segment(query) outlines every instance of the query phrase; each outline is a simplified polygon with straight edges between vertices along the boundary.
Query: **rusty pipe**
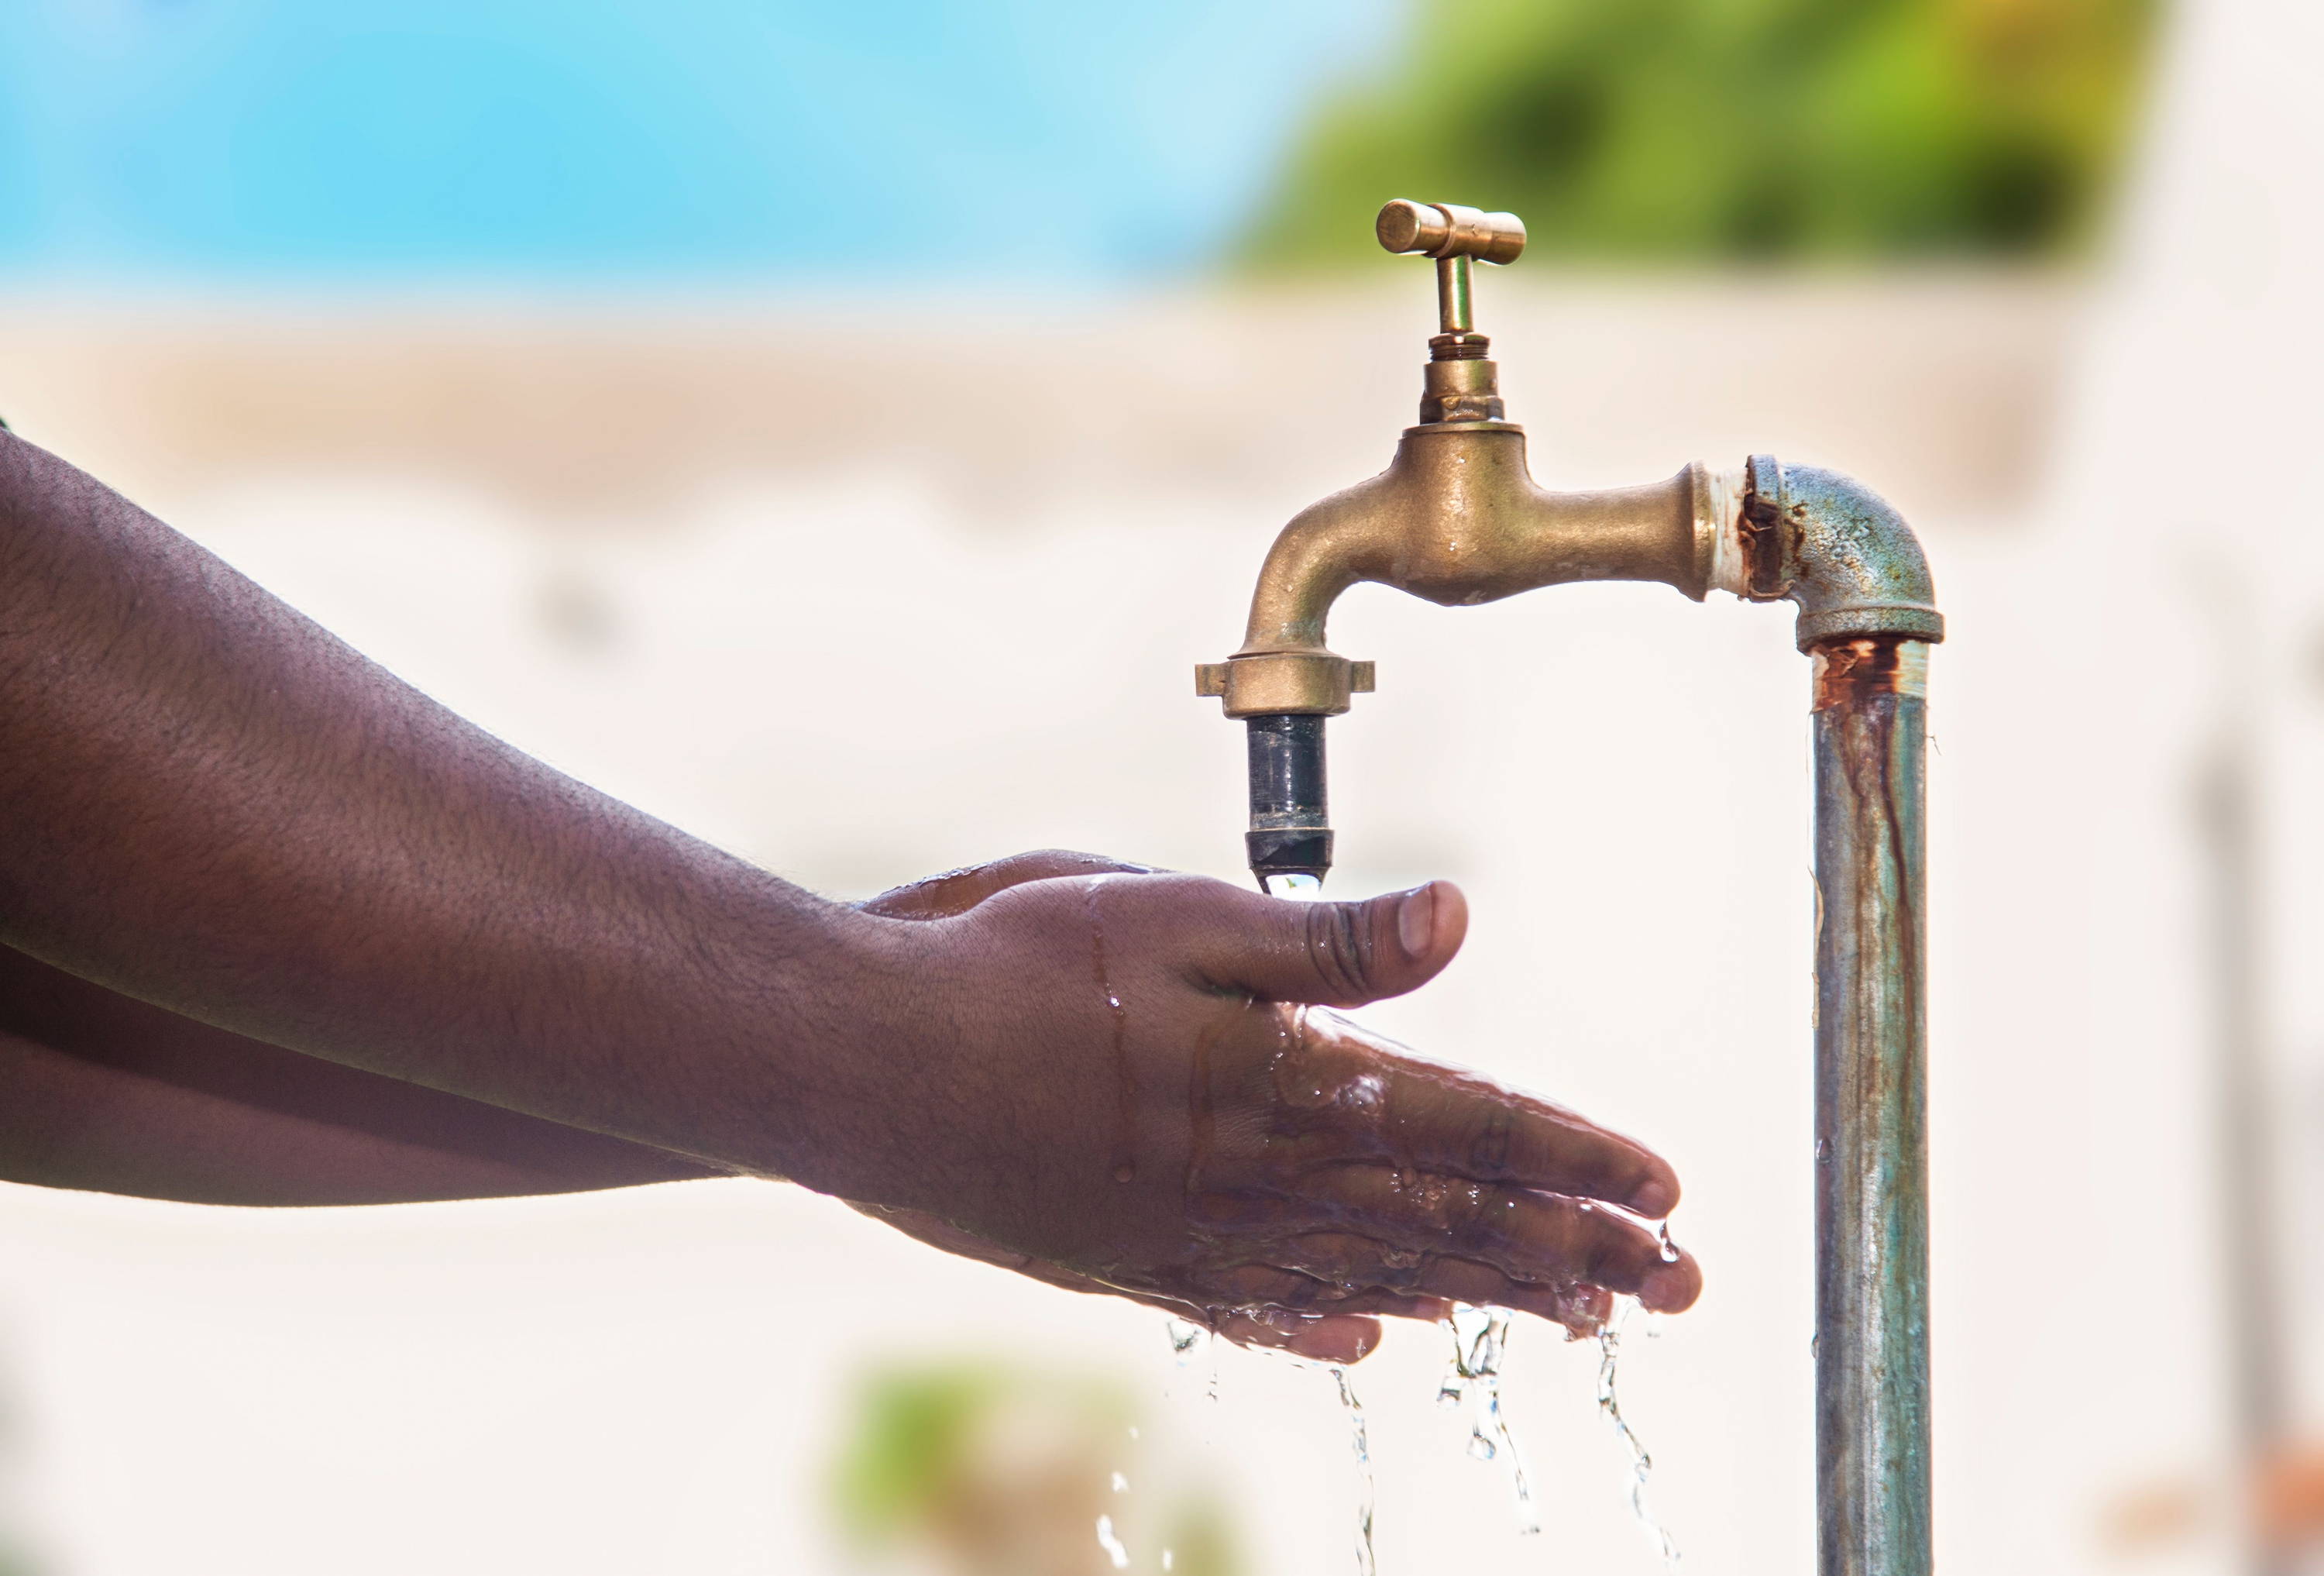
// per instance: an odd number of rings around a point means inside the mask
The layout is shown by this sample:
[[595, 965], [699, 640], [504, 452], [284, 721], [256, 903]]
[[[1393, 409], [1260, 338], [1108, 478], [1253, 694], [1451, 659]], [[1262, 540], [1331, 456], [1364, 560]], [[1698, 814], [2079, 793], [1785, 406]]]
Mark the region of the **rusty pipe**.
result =
[[1926, 1576], [1932, 1567], [1927, 1250], [1925, 945], [1923, 785], [1927, 642], [1885, 634], [1833, 639], [1812, 645], [1817, 1014], [1815, 1027], [1816, 1420], [1820, 1571], [1825, 1576]]

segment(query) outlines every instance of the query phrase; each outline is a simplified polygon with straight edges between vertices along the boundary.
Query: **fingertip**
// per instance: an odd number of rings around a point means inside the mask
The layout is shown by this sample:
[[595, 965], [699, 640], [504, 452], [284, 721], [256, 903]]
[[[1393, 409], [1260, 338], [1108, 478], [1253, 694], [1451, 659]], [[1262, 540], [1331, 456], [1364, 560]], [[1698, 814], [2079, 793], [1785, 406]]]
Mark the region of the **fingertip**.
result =
[[1464, 941], [1469, 920], [1469, 908], [1464, 893], [1457, 884], [1448, 880], [1439, 879], [1428, 883], [1435, 898], [1435, 941], [1438, 957], [1446, 962], [1458, 953]]
[[1698, 1300], [1704, 1282], [1699, 1263], [1690, 1255], [1682, 1253], [1676, 1260], [1657, 1266], [1642, 1282], [1637, 1294], [1642, 1305], [1655, 1312], [1671, 1313], [1684, 1312]]
[[1360, 1361], [1378, 1347], [1383, 1335], [1379, 1320], [1367, 1315], [1318, 1314], [1272, 1308], [1227, 1315], [1216, 1326], [1217, 1334], [1237, 1344], [1253, 1348], [1279, 1350], [1309, 1360], [1344, 1366]]
[[1395, 934], [1399, 947], [1407, 962], [1431, 971], [1443, 966], [1457, 952], [1465, 935], [1468, 916], [1465, 898], [1458, 887], [1449, 880], [1434, 880], [1395, 896]]
[[1289, 1345], [1296, 1354], [1313, 1360], [1344, 1366], [1360, 1362], [1378, 1348], [1382, 1338], [1382, 1326], [1379, 1319], [1367, 1316], [1340, 1315], [1323, 1318], [1296, 1337]]
[[1643, 1181], [1634, 1186], [1626, 1199], [1617, 1200], [1634, 1213], [1652, 1221], [1665, 1221], [1680, 1203], [1681, 1188], [1675, 1174], [1657, 1161], [1655, 1169]]

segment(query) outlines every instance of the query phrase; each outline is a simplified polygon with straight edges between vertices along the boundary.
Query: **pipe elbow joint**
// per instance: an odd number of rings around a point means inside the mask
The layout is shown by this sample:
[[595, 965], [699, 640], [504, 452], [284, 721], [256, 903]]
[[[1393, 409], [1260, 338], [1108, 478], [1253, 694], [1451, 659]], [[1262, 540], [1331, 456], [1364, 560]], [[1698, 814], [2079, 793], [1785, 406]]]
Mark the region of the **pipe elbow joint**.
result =
[[1738, 550], [1725, 558], [1734, 567], [1734, 583], [1723, 587], [1752, 600], [1791, 600], [1799, 607], [1795, 640], [1803, 651], [1830, 641], [1886, 635], [1935, 642], [1943, 640], [1944, 620], [1934, 605], [1933, 585], [1924, 553], [1910, 526], [1886, 501], [1849, 476], [1818, 467], [1784, 465], [1770, 456], [1753, 456], [1748, 463], [1742, 496], [1733, 521]]

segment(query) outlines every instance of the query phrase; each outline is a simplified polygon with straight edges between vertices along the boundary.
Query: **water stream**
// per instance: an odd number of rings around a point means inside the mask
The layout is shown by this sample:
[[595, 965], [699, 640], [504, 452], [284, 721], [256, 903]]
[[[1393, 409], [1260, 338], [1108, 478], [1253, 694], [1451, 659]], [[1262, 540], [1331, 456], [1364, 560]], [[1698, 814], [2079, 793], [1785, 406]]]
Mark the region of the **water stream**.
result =
[[1376, 1504], [1376, 1480], [1370, 1455], [1367, 1424], [1363, 1408], [1353, 1389], [1345, 1366], [1333, 1365], [1328, 1369], [1336, 1382], [1340, 1397], [1351, 1424], [1351, 1446], [1359, 1466], [1360, 1493], [1355, 1543], [1358, 1576], [1375, 1576], [1374, 1528]]
[[1652, 1458], [1620, 1411], [1616, 1387], [1617, 1370], [1622, 1324], [1637, 1304], [1633, 1298], [1618, 1298], [1615, 1313], [1600, 1331], [1599, 1338], [1601, 1357], [1597, 1392], [1599, 1406], [1628, 1452], [1631, 1461], [1629, 1503], [1634, 1516], [1667, 1566], [1675, 1567], [1681, 1557], [1676, 1542], [1654, 1516], [1646, 1499], [1647, 1483], [1653, 1469]]
[[1438, 1406], [1450, 1410], [1467, 1404], [1472, 1414], [1468, 1454], [1480, 1461], [1499, 1462], [1510, 1481], [1521, 1535], [1537, 1535], [1543, 1530], [1540, 1511], [1532, 1483], [1502, 1411], [1499, 1380], [1512, 1318], [1510, 1309], [1456, 1304], [1444, 1326], [1452, 1339], [1452, 1359], [1437, 1394]]

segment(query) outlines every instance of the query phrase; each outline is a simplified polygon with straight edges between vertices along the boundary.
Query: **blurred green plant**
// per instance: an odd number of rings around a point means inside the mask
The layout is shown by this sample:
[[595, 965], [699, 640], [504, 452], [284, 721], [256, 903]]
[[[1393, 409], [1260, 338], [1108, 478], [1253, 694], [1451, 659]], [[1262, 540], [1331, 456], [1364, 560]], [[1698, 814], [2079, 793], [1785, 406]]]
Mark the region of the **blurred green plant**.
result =
[[[904, 1558], [916, 1571], [932, 1568], [951, 1576], [1111, 1576], [1115, 1568], [1096, 1537], [1100, 1515], [1120, 1520], [1139, 1575], [1159, 1571], [1159, 1550], [1172, 1550], [1171, 1576], [1238, 1576], [1242, 1570], [1228, 1514], [1213, 1495], [1174, 1479], [1168, 1461], [1130, 1426], [1135, 1415], [1119, 1387], [1090, 1378], [957, 1360], [881, 1369], [861, 1381], [848, 1433], [833, 1464], [832, 1503], [839, 1528], [857, 1555], [874, 1563]], [[1121, 1470], [1139, 1491], [1124, 1497], [1111, 1480]]]
[[2155, 0], [1417, 0], [1407, 46], [1382, 75], [1329, 101], [1296, 152], [1248, 248], [1259, 266], [1323, 266], [1377, 255], [1363, 218], [1391, 196], [1517, 210], [1539, 253], [1625, 259], [1866, 257], [2057, 251], [2088, 235], [2133, 129]]

